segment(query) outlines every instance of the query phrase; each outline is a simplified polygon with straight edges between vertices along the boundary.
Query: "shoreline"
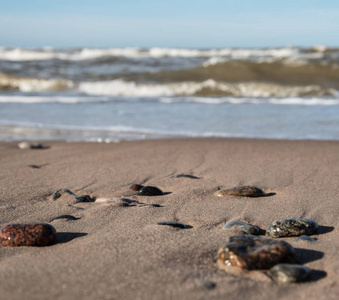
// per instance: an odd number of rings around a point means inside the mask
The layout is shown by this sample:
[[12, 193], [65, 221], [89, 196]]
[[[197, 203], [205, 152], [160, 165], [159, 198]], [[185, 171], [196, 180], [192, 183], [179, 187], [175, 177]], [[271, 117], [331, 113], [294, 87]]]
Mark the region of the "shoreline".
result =
[[[284, 140], [229, 138], [181, 138], [103, 143], [87, 142], [41, 141], [47, 148], [22, 150], [17, 147], [18, 142], [0, 142], [0, 198], [1, 226], [12, 223], [47, 222], [60, 214], [70, 214], [80, 219], [74, 220], [57, 219], [49, 223], [57, 229], [57, 242], [47, 247], [22, 247], [14, 248], [0, 247], [0, 291], [5, 299], [72, 299], [79, 297], [90, 299], [222, 299], [229, 296], [233, 299], [336, 299], [339, 289], [338, 219], [339, 205], [337, 201], [339, 186], [337, 179], [339, 140]], [[217, 252], [232, 234], [221, 229], [226, 222], [236, 220], [247, 222], [265, 230], [275, 220], [294, 217], [314, 219], [319, 225], [319, 232], [312, 236], [317, 241], [294, 244], [296, 237], [282, 238], [296, 248], [301, 263], [312, 270], [311, 279], [305, 283], [284, 285], [263, 281], [258, 277], [248, 278], [236, 277], [218, 268], [216, 260]], [[74, 199], [66, 195], [53, 202], [52, 195], [57, 189], [69, 189], [80, 195], [95, 197], [123, 197], [149, 204], [158, 204], [160, 207], [144, 206], [116, 207], [90, 203], [74, 203]], [[220, 198], [212, 195], [219, 189], [240, 185], [257, 185], [272, 196], [262, 198]], [[159, 196], [140, 196], [126, 187], [133, 183], [156, 186], [167, 194]], [[180, 222], [192, 228], [182, 229], [155, 225], [159, 222]], [[188, 174], [199, 178], [170, 178], [174, 174]]]

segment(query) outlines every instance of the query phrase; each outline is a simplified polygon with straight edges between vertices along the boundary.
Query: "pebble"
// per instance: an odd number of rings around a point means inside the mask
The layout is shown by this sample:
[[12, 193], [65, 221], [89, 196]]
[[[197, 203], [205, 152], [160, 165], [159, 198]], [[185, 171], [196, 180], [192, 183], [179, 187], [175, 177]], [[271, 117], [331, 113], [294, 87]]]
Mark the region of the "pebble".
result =
[[139, 191], [143, 186], [139, 184], [132, 184], [127, 187], [127, 188], [132, 190], [135, 191]]
[[55, 217], [48, 221], [49, 222], [51, 222], [58, 219], [62, 219], [73, 220], [77, 220], [81, 218], [76, 217], [71, 215], [63, 214], [64, 215], [60, 215]]
[[22, 142], [18, 144], [18, 146], [19, 148], [24, 150], [25, 149], [42, 149], [43, 147], [43, 145], [38, 143], [30, 143], [26, 142]]
[[226, 244], [224, 248], [219, 249], [218, 254], [218, 258], [221, 264], [231, 267], [235, 267], [246, 270], [269, 269], [277, 264], [285, 262], [291, 262], [295, 256], [295, 250], [291, 245], [284, 241], [280, 241], [244, 235], [239, 235], [237, 236], [232, 236]]
[[152, 186], [144, 186], [138, 191], [138, 195], [143, 196], [156, 196], [163, 195], [163, 193], [159, 188]]
[[5, 226], [1, 228], [0, 233], [0, 245], [10, 247], [25, 246], [45, 246], [53, 244], [56, 238], [56, 232], [55, 228], [51, 225], [46, 223], [38, 223], [34, 224], [10, 224]]
[[305, 235], [311, 235], [317, 232], [318, 228], [318, 224], [314, 221], [309, 219], [291, 218], [292, 219], [275, 220], [268, 228], [266, 234], [271, 237], [277, 238], [284, 237], [298, 236]]
[[108, 205], [116, 206], [120, 207], [125, 206], [130, 206], [130, 203], [134, 203], [132, 202], [134, 201], [126, 198], [114, 198], [100, 197], [102, 198], [97, 198], [95, 201], [95, 203], [102, 203]]
[[80, 196], [71, 191], [72, 190], [66, 189], [60, 189], [53, 193], [52, 198], [53, 201], [57, 200], [59, 198], [64, 194], [66, 193], [72, 196], [76, 199], [76, 203], [85, 202], [94, 202], [94, 198], [93, 200], [89, 195], [84, 195]]
[[175, 222], [158, 222], [157, 225], [165, 225], [179, 228], [183, 229], [192, 228], [192, 226], [190, 225], [186, 225], [181, 223]]
[[214, 195], [220, 197], [227, 196], [231, 196], [250, 197], [261, 197], [266, 195], [266, 193], [261, 189], [255, 186], [238, 186], [236, 187], [230, 188], [217, 191]]
[[310, 276], [311, 272], [311, 271], [308, 267], [300, 265], [292, 264], [277, 264], [277, 265], [270, 269], [268, 273], [275, 281], [282, 283], [289, 283], [300, 282], [304, 281]]
[[240, 230], [248, 234], [255, 235], [259, 235], [261, 231], [258, 227], [252, 225], [244, 222], [238, 221], [231, 221], [227, 223], [222, 227], [222, 230], [228, 230], [235, 229]]

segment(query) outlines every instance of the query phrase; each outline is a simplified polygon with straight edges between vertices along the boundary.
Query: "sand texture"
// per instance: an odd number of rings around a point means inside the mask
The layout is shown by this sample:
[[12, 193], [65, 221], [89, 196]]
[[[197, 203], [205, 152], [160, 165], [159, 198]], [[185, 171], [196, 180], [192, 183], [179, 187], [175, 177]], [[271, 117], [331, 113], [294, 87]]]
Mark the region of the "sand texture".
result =
[[[59, 215], [71, 215], [79, 219], [57, 219], [50, 222], [57, 231], [56, 244], [44, 247], [0, 247], [0, 299], [239, 299], [338, 299], [339, 291], [339, 192], [338, 175], [339, 141], [283, 141], [232, 139], [181, 139], [109, 143], [83, 143], [45, 142], [46, 148], [20, 150], [15, 143], [0, 143], [0, 226], [15, 223], [46, 222]], [[296, 248], [298, 262], [312, 269], [311, 277], [306, 283], [290, 284], [277, 284], [257, 270], [245, 275], [229, 274], [218, 267], [217, 258], [218, 249], [223, 247], [233, 232], [221, 229], [228, 222], [234, 220], [246, 222], [265, 230], [273, 221], [287, 218], [309, 218], [319, 223], [318, 233], [312, 236], [316, 241], [300, 241], [294, 245], [295, 237], [281, 238]], [[239, 185], [254, 185], [263, 189], [267, 196], [256, 198], [234, 197], [217, 197], [213, 195], [219, 189], [226, 189]], [[57, 189], [68, 189], [79, 195], [88, 195], [94, 198], [127, 198], [133, 201], [124, 206], [113, 203], [121, 200], [79, 203], [71, 194], [65, 194], [53, 202], [52, 195]], [[160, 196], [140, 196], [126, 186], [134, 183], [159, 187], [165, 194]], [[156, 224], [160, 222], [178, 222], [189, 226], [182, 228]], [[183, 173], [192, 177], [171, 176]], [[141, 203], [156, 204], [160, 206], [141, 205]]]

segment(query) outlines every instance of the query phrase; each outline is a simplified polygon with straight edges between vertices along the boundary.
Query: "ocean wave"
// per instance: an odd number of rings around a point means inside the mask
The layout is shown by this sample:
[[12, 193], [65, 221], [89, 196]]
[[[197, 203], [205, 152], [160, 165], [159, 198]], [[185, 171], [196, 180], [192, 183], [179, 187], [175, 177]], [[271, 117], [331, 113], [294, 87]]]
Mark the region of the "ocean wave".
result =
[[296, 57], [303, 57], [308, 59], [313, 58], [321, 58], [325, 56], [338, 56], [339, 50], [324, 47], [305, 49], [294, 47], [270, 48], [261, 49], [257, 48], [252, 48], [246, 49], [242, 48], [236, 49], [232, 48], [218, 49], [195, 49], [173, 48], [152, 48], [148, 49], [136, 48], [120, 48], [98, 49], [85, 48], [75, 49], [68, 49], [62, 50], [49, 47], [38, 49], [10, 48], [0, 47], [0, 60], [15, 61], [46, 60], [50, 60], [55, 59], [72, 61], [93, 60], [102, 58], [115, 57], [137, 58], [144, 57], [156, 58], [169, 57], [182, 57], [186, 58], [193, 57], [203, 57], [207, 58], [218, 57], [226, 57], [237, 60], [242, 59], [254, 59], [273, 58], [278, 59]]
[[274, 97], [333, 97], [338, 98], [339, 94], [338, 90], [331, 88], [326, 88], [315, 84], [311, 85], [286, 85], [253, 81], [234, 83], [221, 82], [210, 79], [198, 82], [191, 81], [158, 83], [139, 83], [132, 81], [127, 81], [120, 79], [104, 81], [92, 81], [78, 82], [62, 79], [19, 78], [0, 74], [0, 90], [7, 91], [18, 91], [23, 93], [42, 92], [52, 92], [58, 94], [59, 99], [63, 99], [70, 94], [93, 96], [101, 96], [114, 97], [118, 96], [129, 97], [161, 97], [165, 96], [169, 97], [184, 96], [217, 96], [221, 97], [225, 96], [242, 97], [263, 97], [267, 98]]
[[331, 89], [325, 89], [316, 85], [304, 86], [284, 86], [275, 84], [255, 82], [229, 83], [219, 82], [210, 79], [200, 82], [181, 82], [161, 84], [144, 84], [119, 80], [96, 82], [83, 82], [78, 85], [78, 90], [89, 95], [122, 96], [139, 97], [182, 96], [210, 96], [208, 95], [223, 96], [250, 97], [293, 97], [298, 96], [302, 97], [309, 96], [330, 96], [334, 97], [339, 95], [338, 91]]
[[71, 89], [75, 86], [74, 82], [68, 80], [62, 79], [49, 79], [33, 78], [17, 77], [4, 74], [0, 74], [0, 90], [18, 90], [22, 92], [30, 92], [53, 91], [63, 91]]

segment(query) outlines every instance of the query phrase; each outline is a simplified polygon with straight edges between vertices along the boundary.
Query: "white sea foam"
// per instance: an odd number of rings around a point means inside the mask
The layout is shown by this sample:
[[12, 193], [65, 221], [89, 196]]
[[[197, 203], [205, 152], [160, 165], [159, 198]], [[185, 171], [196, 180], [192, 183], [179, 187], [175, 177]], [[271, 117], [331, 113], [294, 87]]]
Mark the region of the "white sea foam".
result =
[[[10, 48], [0, 47], [0, 60], [16, 61], [45, 60], [55, 59], [75, 61], [89, 60], [106, 57], [125, 57], [129, 58], [148, 57], [152, 58], [173, 57], [203, 57], [207, 58], [218, 57], [227, 57], [231, 59], [270, 58], [274, 58], [278, 59], [292, 57], [304, 56], [299, 48], [291, 47], [260, 49], [234, 49], [230, 48], [220, 49], [209, 49], [205, 50], [195, 49], [169, 48], [152, 48], [148, 49], [134, 48], [120, 48], [98, 49], [91, 49], [87, 48], [68, 50], [59, 50], [51, 48], [34, 49], [14, 48]], [[323, 51], [318, 51], [316, 55], [323, 55]]]
[[317, 94], [315, 95], [329, 94], [336, 97], [339, 93], [333, 89], [324, 89], [316, 85], [302, 86], [283, 86], [275, 84], [251, 82], [247, 83], [223, 83], [210, 79], [202, 82], [187, 82], [160, 84], [144, 84], [119, 80], [95, 82], [83, 82], [78, 85], [78, 90], [89, 95], [122, 96], [141, 97], [179, 96], [192, 96], [205, 90], [223, 94], [231, 95], [239, 97], [290, 97]]

